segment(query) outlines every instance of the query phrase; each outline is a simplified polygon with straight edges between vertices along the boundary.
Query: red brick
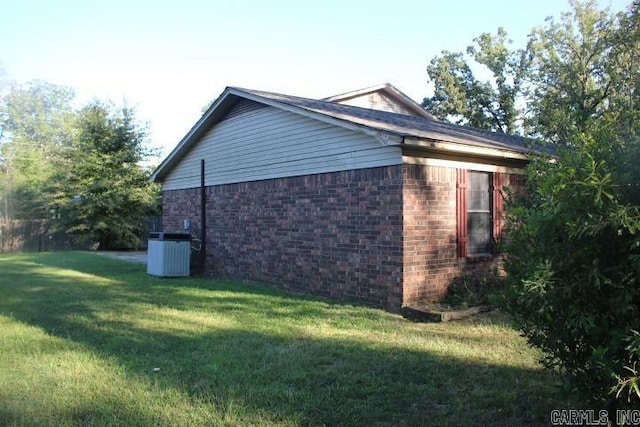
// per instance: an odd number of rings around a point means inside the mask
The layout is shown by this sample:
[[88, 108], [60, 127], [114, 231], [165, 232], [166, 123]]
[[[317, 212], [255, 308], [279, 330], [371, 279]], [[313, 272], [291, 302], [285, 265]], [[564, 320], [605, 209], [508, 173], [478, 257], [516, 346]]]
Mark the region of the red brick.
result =
[[[207, 188], [207, 265], [209, 273], [215, 276], [277, 284], [287, 289], [338, 299], [356, 298], [364, 303], [397, 312], [401, 306], [427, 299], [436, 300], [442, 297], [452, 279], [467, 272], [487, 270], [495, 264], [495, 260], [469, 263], [463, 258], [456, 258], [456, 169], [418, 165], [403, 165], [222, 185]], [[200, 189], [168, 191], [163, 192], [163, 226], [166, 231], [181, 231], [184, 219], [190, 219], [194, 238], [200, 234]]]

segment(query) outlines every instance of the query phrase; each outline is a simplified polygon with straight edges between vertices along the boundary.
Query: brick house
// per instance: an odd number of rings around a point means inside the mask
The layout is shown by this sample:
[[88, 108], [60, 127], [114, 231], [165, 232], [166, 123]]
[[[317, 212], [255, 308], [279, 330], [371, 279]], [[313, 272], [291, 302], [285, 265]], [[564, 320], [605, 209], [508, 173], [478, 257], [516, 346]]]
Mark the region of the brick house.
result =
[[349, 299], [397, 312], [402, 306], [442, 297], [451, 281], [463, 274], [490, 269], [496, 262], [492, 244], [502, 235], [502, 187], [517, 186], [529, 153], [526, 139], [447, 124], [437, 120], [404, 94], [389, 84], [317, 100], [228, 86], [151, 176], [163, 185], [163, 229], [178, 232], [188, 221], [195, 238], [201, 234], [201, 201], [205, 199], [206, 271], [213, 276], [272, 283], [291, 290], [337, 299]]

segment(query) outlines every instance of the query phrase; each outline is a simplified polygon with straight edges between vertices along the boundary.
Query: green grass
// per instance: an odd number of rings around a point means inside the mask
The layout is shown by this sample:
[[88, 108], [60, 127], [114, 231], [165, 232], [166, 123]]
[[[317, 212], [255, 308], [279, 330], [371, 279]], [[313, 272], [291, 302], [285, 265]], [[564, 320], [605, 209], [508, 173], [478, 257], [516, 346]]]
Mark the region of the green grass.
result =
[[557, 382], [536, 363], [537, 354], [497, 315], [446, 324], [418, 324], [379, 310], [288, 295], [271, 287], [209, 279], [160, 279], [147, 276], [143, 266], [86, 253], [0, 255], [0, 425], [37, 426], [135, 426], [356, 425], [377, 426], [440, 425], [548, 425], [550, 410], [568, 406], [558, 393]]

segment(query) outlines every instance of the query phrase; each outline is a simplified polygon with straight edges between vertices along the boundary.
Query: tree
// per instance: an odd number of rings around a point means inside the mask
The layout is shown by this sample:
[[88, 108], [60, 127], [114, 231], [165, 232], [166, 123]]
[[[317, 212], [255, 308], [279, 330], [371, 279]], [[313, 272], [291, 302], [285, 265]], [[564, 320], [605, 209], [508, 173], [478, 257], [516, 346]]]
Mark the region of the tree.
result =
[[159, 194], [157, 185], [148, 182], [149, 172], [139, 164], [152, 153], [145, 148], [146, 130], [136, 121], [134, 110], [126, 107], [117, 110], [113, 105], [96, 102], [87, 105], [79, 111], [77, 121], [77, 135], [74, 141], [74, 148], [66, 159], [66, 168], [59, 173], [56, 186], [50, 190], [56, 194], [56, 211], [67, 232], [86, 242], [96, 242], [99, 250], [136, 247], [145, 226], [144, 221], [149, 215], [157, 214]]
[[573, 147], [557, 157], [555, 162], [539, 160], [529, 170], [527, 191], [522, 192], [509, 207], [511, 231], [506, 247], [507, 292], [502, 305], [531, 344], [543, 350], [545, 354], [544, 363], [547, 368], [556, 369], [562, 374], [566, 385], [581, 398], [613, 409], [640, 404], [640, 268], [640, 208], [626, 198], [624, 188], [615, 182], [615, 165], [598, 158], [600, 140], [581, 138], [573, 141]]
[[73, 134], [72, 123], [74, 115], [71, 105], [75, 95], [72, 89], [40, 81], [35, 81], [19, 86], [13, 86], [0, 100], [0, 127], [2, 131], [2, 138], [0, 142], [0, 165], [3, 171], [1, 193], [4, 218], [35, 218], [39, 219], [48, 217], [48, 206], [50, 202], [47, 195], [43, 190], [51, 179], [62, 152], [70, 148]]
[[[558, 145], [566, 144], [577, 134], [605, 115], [616, 115], [622, 120], [638, 92], [638, 76], [640, 72], [640, 60], [637, 55], [638, 7], [637, 3], [625, 12], [611, 14], [607, 9], [599, 10], [595, 0], [585, 2], [571, 1], [571, 12], [563, 13], [559, 21], [549, 18], [544, 26], [532, 29], [526, 49], [510, 50], [506, 31], [500, 27], [495, 36], [486, 33], [475, 39], [473, 44], [466, 49], [467, 54], [446, 52], [432, 59], [427, 69], [430, 79], [434, 84], [434, 95], [423, 100], [423, 106], [437, 117], [483, 129], [512, 133], [521, 133]], [[492, 79], [481, 82], [474, 74], [473, 69], [489, 71]], [[625, 117], [626, 122], [632, 123], [636, 117]]]
[[554, 141], [559, 147], [553, 161], [548, 158], [534, 159], [529, 167], [526, 188], [511, 200], [508, 211], [511, 232], [506, 247], [507, 289], [501, 304], [531, 344], [543, 350], [545, 366], [561, 373], [568, 388], [582, 399], [610, 409], [637, 408], [640, 403], [640, 198], [637, 162], [640, 158], [640, 96], [637, 67], [640, 54], [640, 41], [637, 23], [637, 4], [615, 17], [596, 9], [593, 2], [574, 4], [573, 14], [564, 14], [560, 24], [548, 19], [546, 28], [534, 31], [530, 45], [534, 66], [532, 76], [537, 85], [531, 99], [537, 132]]
[[2, 213], [5, 219], [50, 219], [55, 228], [64, 229], [78, 241], [97, 242], [100, 248], [128, 247], [137, 245], [145, 224], [147, 215], [157, 215], [159, 211], [159, 188], [147, 182], [149, 172], [139, 164], [152, 154], [145, 146], [146, 134], [144, 127], [138, 124], [133, 110], [126, 107], [118, 110], [112, 105], [95, 101], [77, 112], [71, 105], [75, 95], [72, 89], [38, 81], [11, 87], [0, 94], [0, 126], [2, 130], [0, 141], [0, 198], [2, 202]]
[[468, 55], [492, 74], [493, 80], [481, 82], [475, 76], [463, 53], [442, 52], [442, 56], [438, 56], [432, 59], [427, 69], [429, 77], [435, 86], [434, 95], [424, 99], [423, 106], [430, 112], [441, 119], [453, 121], [458, 124], [466, 124], [473, 127], [507, 133], [517, 133], [519, 116], [516, 104], [523, 89], [524, 75], [528, 61], [525, 51], [509, 51], [507, 45], [511, 43], [504, 28], [499, 28], [495, 37], [486, 32], [474, 40], [475, 45], [467, 47]]
[[607, 10], [598, 10], [596, 0], [584, 2], [572, 2], [572, 11], [562, 14], [559, 23], [548, 17], [546, 26], [533, 29], [529, 39], [530, 65], [529, 78], [533, 84], [533, 89], [528, 99], [530, 110], [527, 116], [531, 126], [538, 135], [557, 144], [568, 143], [576, 133], [587, 131], [607, 115], [622, 117], [629, 108], [633, 109], [634, 98], [637, 97], [639, 68], [637, 33], [637, 4], [625, 13], [612, 14]]
[[435, 96], [424, 101], [426, 108], [436, 115], [487, 129], [513, 129], [513, 116], [521, 118], [524, 133], [554, 144], [557, 150], [554, 158], [531, 159], [525, 188], [511, 199], [509, 207], [510, 235], [505, 245], [507, 280], [501, 306], [532, 345], [544, 351], [544, 365], [562, 374], [565, 385], [582, 399], [612, 409], [637, 407], [640, 402], [640, 191], [638, 165], [640, 158], [640, 32], [638, 17], [639, 1], [617, 14], [598, 9], [595, 0], [571, 2], [571, 12], [562, 14], [559, 21], [549, 18], [543, 26], [532, 30], [526, 50], [507, 52], [505, 43], [506, 34], [499, 29], [497, 37], [482, 36], [466, 52], [478, 63], [484, 65], [492, 72], [493, 82], [479, 83], [462, 54], [447, 54], [433, 60], [428, 70], [435, 85]]

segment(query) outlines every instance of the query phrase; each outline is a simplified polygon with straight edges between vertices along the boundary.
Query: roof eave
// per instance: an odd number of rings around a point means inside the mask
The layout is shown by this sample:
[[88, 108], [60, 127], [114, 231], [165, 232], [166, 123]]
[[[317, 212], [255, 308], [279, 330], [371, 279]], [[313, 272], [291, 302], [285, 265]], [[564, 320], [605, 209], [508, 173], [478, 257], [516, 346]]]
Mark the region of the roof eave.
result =
[[157, 168], [150, 177], [150, 182], [161, 182], [171, 169], [181, 158], [184, 153], [220, 118], [227, 112], [229, 104], [235, 97], [243, 98], [330, 124], [368, 135], [372, 137], [383, 145], [387, 146], [400, 145], [403, 141], [403, 136], [390, 131], [373, 128], [369, 126], [353, 123], [347, 120], [333, 117], [306, 109], [251, 93], [240, 88], [232, 87], [227, 87]]
[[209, 127], [209, 125], [226, 112], [226, 108], [220, 108], [228, 102], [233, 89], [228, 86], [205, 112], [170, 153], [156, 169], [148, 179], [152, 182], [160, 182], [169, 172], [172, 166], [176, 164], [181, 158], [183, 153], [188, 150], [191, 146]]
[[186, 153], [216, 122], [222, 118], [235, 103], [240, 98], [246, 99], [339, 127], [370, 136], [384, 146], [399, 146], [415, 148], [425, 152], [436, 152], [499, 159], [509, 159], [527, 162], [531, 153], [535, 155], [535, 150], [529, 150], [525, 147], [510, 147], [506, 144], [493, 145], [491, 140], [472, 142], [461, 137], [449, 136], [440, 132], [430, 132], [434, 135], [415, 136], [405, 132], [382, 128], [375, 122], [366, 122], [357, 123], [346, 117], [342, 117], [338, 114], [330, 114], [311, 108], [307, 108], [282, 100], [264, 96], [245, 89], [233, 87], [227, 87], [150, 176], [150, 182], [161, 182]]
[[404, 146], [417, 148], [422, 150], [444, 152], [468, 156], [478, 156], [487, 158], [506, 159], [525, 161], [529, 160], [530, 153], [518, 150], [499, 148], [477, 146], [458, 142], [451, 142], [443, 140], [430, 139], [424, 138], [406, 137], [404, 140]]

